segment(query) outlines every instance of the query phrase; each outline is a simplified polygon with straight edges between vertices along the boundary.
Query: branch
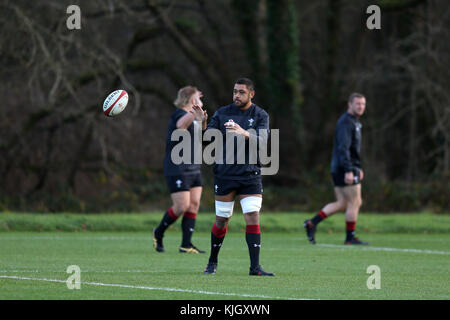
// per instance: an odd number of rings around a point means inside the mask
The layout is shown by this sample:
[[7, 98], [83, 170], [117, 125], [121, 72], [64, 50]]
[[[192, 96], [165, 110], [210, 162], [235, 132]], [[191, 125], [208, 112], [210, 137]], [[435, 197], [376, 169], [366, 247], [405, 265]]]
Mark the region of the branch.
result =
[[207, 79], [213, 90], [216, 100], [220, 101], [222, 98], [222, 81], [218, 78], [216, 69], [206, 56], [204, 56], [201, 50], [197, 49], [189, 39], [180, 32], [180, 31], [164, 11], [161, 10], [159, 6], [152, 0], [147, 0], [147, 4], [149, 8], [154, 14], [155, 16], [160, 17], [160, 21], [164, 27], [168, 30], [169, 34], [175, 42], [187, 56], [189, 58], [194, 62]]

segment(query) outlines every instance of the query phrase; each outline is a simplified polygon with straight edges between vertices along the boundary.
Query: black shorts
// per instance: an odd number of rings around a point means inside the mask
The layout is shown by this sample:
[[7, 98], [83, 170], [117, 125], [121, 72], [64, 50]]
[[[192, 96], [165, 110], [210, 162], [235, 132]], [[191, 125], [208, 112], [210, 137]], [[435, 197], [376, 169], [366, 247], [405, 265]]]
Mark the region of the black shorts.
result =
[[202, 178], [201, 173], [197, 173], [199, 174], [189, 174], [173, 176], [165, 176], [168, 187], [170, 191], [170, 193], [174, 193], [184, 191], [188, 191], [192, 188], [202, 186]]
[[[345, 173], [344, 171], [341, 171], [337, 172], [333, 172], [331, 173], [334, 185], [334, 186], [338, 187], [342, 187], [349, 186], [351, 185], [345, 183]], [[353, 171], [354, 175], [354, 181], [352, 185], [356, 185], [361, 183], [359, 175], [359, 170], [355, 170]]]
[[260, 175], [259, 177], [250, 179], [243, 180], [239, 180], [223, 179], [218, 177], [214, 177], [214, 187], [215, 195], [221, 196], [226, 195], [236, 190], [236, 195], [255, 194], [263, 194], [263, 190], [262, 179]]

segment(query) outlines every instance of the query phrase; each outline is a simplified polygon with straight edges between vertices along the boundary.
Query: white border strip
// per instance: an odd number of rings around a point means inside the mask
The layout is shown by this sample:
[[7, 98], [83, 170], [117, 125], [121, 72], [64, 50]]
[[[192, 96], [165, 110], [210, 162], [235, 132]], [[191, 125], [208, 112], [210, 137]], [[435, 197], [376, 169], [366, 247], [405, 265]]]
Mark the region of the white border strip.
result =
[[[157, 290], [171, 292], [178, 292], [211, 295], [234, 296], [240, 297], [253, 298], [273, 299], [286, 300], [314, 300], [316, 299], [294, 298], [273, 296], [259, 295], [246, 294], [232, 293], [216, 292], [197, 290], [184, 289], [174, 288], [154, 287], [140, 286], [127, 285], [123, 284], [112, 284], [93, 282], [81, 282], [82, 285], [102, 286], [107, 287], [115, 287], [136, 289], [149, 290]], [[66, 280], [51, 279], [43, 278], [34, 278], [14, 276], [4, 275], [0, 275], [0, 278], [7, 279], [21, 280], [38, 281], [51, 282], [62, 283], [66, 283]]]

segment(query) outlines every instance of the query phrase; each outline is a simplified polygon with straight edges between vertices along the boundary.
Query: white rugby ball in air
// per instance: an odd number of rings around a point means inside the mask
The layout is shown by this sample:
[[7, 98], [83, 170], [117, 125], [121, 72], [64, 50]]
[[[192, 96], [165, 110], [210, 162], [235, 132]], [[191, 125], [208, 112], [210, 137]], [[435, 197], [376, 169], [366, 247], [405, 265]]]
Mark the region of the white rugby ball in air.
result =
[[109, 94], [105, 100], [104, 99], [103, 107], [103, 111], [105, 115], [111, 117], [116, 116], [122, 112], [125, 108], [127, 106], [128, 100], [128, 93], [124, 90], [116, 90]]

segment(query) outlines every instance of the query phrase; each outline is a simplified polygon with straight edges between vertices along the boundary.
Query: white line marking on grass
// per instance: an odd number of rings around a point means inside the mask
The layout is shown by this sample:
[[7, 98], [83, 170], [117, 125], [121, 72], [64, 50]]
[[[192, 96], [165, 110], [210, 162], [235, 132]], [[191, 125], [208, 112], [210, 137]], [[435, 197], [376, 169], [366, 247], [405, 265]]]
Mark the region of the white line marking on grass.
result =
[[[83, 270], [83, 273], [161, 273], [166, 271], [150, 270]], [[16, 273], [44, 273], [48, 272], [55, 273], [66, 273], [66, 271], [64, 270], [47, 270], [43, 269], [39, 270], [25, 270], [27, 269], [21, 270], [15, 269], [11, 270], [3, 269], [5, 270], [0, 270], [0, 272], [5, 273], [13, 272]]]
[[166, 271], [148, 270], [83, 270], [83, 272], [94, 273], [161, 273]]
[[331, 247], [345, 249], [359, 249], [365, 251], [377, 251], [398, 252], [419, 253], [433, 254], [446, 255], [450, 255], [450, 252], [446, 251], [440, 251], [424, 249], [407, 249], [399, 248], [377, 247], [372, 247], [344, 245], [326, 244], [315, 244], [318, 246], [327, 247]]
[[144, 241], [151, 240], [151, 235], [147, 237], [116, 237], [112, 236], [90, 237], [66, 237], [52, 236], [54, 237], [46, 236], [23, 237], [0, 237], [0, 241], [19, 240], [17, 241], [24, 240], [51, 240], [70, 241], [74, 240], [89, 241], [95, 240], [104, 241], [116, 240], [119, 241], [128, 240], [132, 241], [139, 240], [146, 240]]
[[7, 272], [22, 273], [38, 273], [41, 271], [37, 270], [0, 270], [0, 272]]
[[[119, 284], [112, 284], [93, 282], [81, 282], [82, 285], [102, 286], [107, 287], [115, 287], [135, 289], [150, 290], [155, 290], [173, 292], [178, 292], [199, 294], [212, 295], [235, 296], [239, 297], [258, 298], [270, 299], [291, 300], [316, 300], [314, 299], [297, 298], [283, 297], [274, 296], [258, 295], [248, 294], [232, 293], [216, 292], [199, 290], [183, 289], [176, 288], [154, 287], [142, 286], [138, 286]], [[4, 275], [0, 275], [0, 278], [7, 279], [21, 280], [36, 281], [53, 282], [60, 283], [66, 283], [66, 280], [51, 279], [43, 278], [35, 278], [23, 277]]]

